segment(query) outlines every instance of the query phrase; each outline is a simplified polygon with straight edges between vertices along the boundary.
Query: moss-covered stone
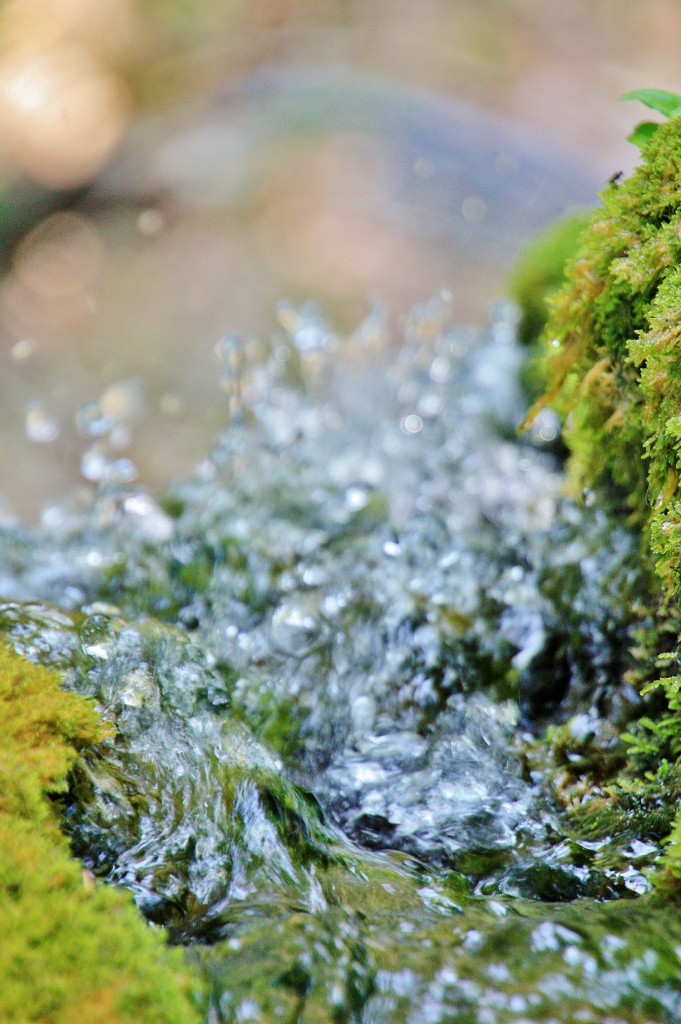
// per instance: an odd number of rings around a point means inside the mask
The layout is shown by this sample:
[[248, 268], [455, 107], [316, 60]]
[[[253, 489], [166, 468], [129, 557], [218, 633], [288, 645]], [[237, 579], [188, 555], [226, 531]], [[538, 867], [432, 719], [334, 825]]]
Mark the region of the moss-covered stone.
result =
[[[566, 418], [565, 435], [573, 455], [570, 464], [573, 478], [583, 486], [607, 477], [619, 487], [633, 515], [641, 521], [647, 536], [653, 535], [666, 585], [675, 588], [681, 567], [680, 548], [671, 535], [680, 494], [678, 474], [681, 447], [674, 433], [674, 417], [680, 411], [681, 385], [674, 363], [675, 326], [679, 317], [679, 275], [677, 269], [681, 253], [681, 125], [675, 119], [662, 126], [644, 150], [644, 160], [627, 181], [609, 186], [602, 195], [602, 203], [585, 231], [564, 286], [551, 302], [551, 314], [544, 332], [549, 386], [539, 405], [552, 404]], [[672, 527], [661, 528], [668, 520]]]
[[573, 259], [578, 248], [579, 240], [591, 217], [590, 211], [576, 211], [565, 216], [540, 235], [530, 240], [525, 246], [508, 282], [509, 292], [520, 308], [519, 339], [525, 344], [530, 345], [537, 341], [548, 319], [550, 300], [564, 282], [566, 268]]
[[[678, 634], [679, 599], [681, 595], [681, 253], [681, 119], [664, 123], [644, 147], [642, 163], [626, 181], [609, 185], [582, 238], [563, 287], [551, 301], [551, 312], [543, 335], [548, 388], [532, 413], [550, 403], [564, 418], [564, 436], [570, 449], [569, 472], [575, 489], [601, 487], [641, 530], [642, 562], [658, 575], [660, 595], [646, 642], [648, 661], [635, 675], [645, 694], [655, 690], [638, 722], [629, 729], [618, 769], [597, 781], [591, 765], [578, 784], [583, 791], [575, 803], [574, 763], [557, 781], [583, 823], [600, 821], [606, 833], [620, 822], [638, 820], [637, 833], [654, 835], [671, 824], [679, 789], [673, 784], [681, 754], [681, 716], [679, 652], [669, 634]], [[681, 880], [681, 816], [676, 816], [664, 861], [665, 880]], [[621, 687], [637, 679], [620, 680]]]
[[0, 1018], [7, 1024], [49, 1022], [53, 1024], [134, 1024], [187, 1024], [200, 1018], [189, 993], [189, 977], [179, 953], [166, 949], [162, 933], [151, 931], [137, 913], [128, 894], [100, 886], [69, 854], [68, 844], [60, 832], [50, 796], [65, 792], [68, 772], [76, 762], [79, 750], [108, 736], [89, 700], [61, 691], [57, 674], [25, 661], [0, 644], [0, 910], [4, 937], [0, 947]]

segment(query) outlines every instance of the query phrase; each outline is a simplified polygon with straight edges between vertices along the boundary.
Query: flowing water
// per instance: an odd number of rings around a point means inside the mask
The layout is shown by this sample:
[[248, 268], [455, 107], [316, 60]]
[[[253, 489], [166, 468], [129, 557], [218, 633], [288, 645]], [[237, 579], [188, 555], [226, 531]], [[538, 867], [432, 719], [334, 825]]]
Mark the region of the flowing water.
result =
[[575, 834], [553, 804], [547, 776], [529, 766], [525, 753], [549, 721], [570, 721], [575, 735], [626, 722], [637, 697], [618, 684], [636, 626], [637, 540], [596, 506], [570, 504], [554, 454], [556, 426], [549, 416], [522, 442], [514, 434], [524, 408], [513, 308], [499, 307], [482, 334], [449, 326], [446, 296], [416, 310], [404, 321], [401, 345], [392, 347], [378, 310], [350, 337], [338, 337], [314, 309], [279, 308], [280, 333], [264, 344], [227, 337], [218, 346], [230, 424], [196, 473], [159, 499], [125, 482], [131, 470], [115, 453], [116, 416], [90, 405], [79, 417], [91, 443], [82, 461], [95, 495], [48, 509], [41, 528], [4, 527], [0, 547], [0, 631], [21, 653], [61, 669], [68, 687], [93, 697], [118, 734], [83, 759], [74, 776], [64, 822], [75, 851], [98, 877], [130, 889], [147, 919], [166, 926], [207, 982], [207, 1022], [360, 1022], [364, 1024], [535, 1021], [673, 1021], [681, 1016], [681, 923], [652, 890], [645, 871], [659, 849], [628, 836], [597, 843]]

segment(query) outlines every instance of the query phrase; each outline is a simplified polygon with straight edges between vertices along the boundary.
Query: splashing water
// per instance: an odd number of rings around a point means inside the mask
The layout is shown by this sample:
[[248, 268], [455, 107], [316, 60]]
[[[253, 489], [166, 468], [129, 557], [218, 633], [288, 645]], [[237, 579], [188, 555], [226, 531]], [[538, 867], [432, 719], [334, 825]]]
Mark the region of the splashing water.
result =
[[[596, 508], [576, 508], [562, 497], [560, 473], [547, 451], [514, 438], [523, 410], [513, 308], [499, 306], [484, 337], [450, 327], [447, 295], [413, 312], [403, 323], [403, 344], [391, 349], [384, 315], [377, 309], [350, 338], [341, 338], [313, 308], [279, 307], [280, 334], [251, 363], [249, 344], [229, 334], [218, 344], [231, 422], [195, 475], [158, 501], [110, 466], [116, 428], [129, 417], [131, 405], [101, 400], [79, 411], [79, 426], [93, 442], [84, 459], [109, 467], [84, 473], [99, 484], [90, 507], [59, 510], [37, 531], [6, 526], [0, 548], [0, 632], [22, 653], [60, 668], [68, 686], [93, 696], [117, 729], [116, 738], [84, 757], [74, 777], [65, 823], [77, 853], [97, 875], [131, 889], [141, 909], [179, 942], [203, 944], [191, 954], [209, 983], [210, 1021], [499, 1022], [524, 1019], [637, 1020], [667, 1020], [679, 1001], [673, 983], [657, 984], [659, 964], [676, 965], [679, 925], [632, 945], [618, 898], [650, 889], [641, 868], [657, 850], [615, 849], [606, 865], [572, 839], [522, 757], [522, 739], [542, 720], [578, 713], [597, 728], [599, 710], [613, 714], [607, 682], [618, 675], [633, 622], [630, 595], [638, 588], [634, 539]], [[629, 920], [649, 924], [647, 905], [640, 901]], [[581, 898], [584, 910], [551, 906]]]

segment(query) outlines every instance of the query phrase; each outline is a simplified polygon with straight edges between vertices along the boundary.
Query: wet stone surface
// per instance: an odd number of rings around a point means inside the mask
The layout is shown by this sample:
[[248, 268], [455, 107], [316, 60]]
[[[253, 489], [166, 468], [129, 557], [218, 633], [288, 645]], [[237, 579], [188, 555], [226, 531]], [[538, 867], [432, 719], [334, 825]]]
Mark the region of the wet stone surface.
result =
[[[281, 333], [256, 353], [232, 337], [219, 347], [231, 423], [197, 473], [159, 500], [124, 483], [105, 465], [92, 501], [48, 510], [40, 529], [4, 528], [0, 544], [0, 631], [21, 653], [61, 669], [68, 687], [93, 696], [118, 734], [83, 759], [75, 774], [64, 821], [76, 852], [99, 877], [131, 889], [147, 918], [168, 927], [209, 981], [208, 1021], [500, 1022], [509, 1020], [670, 1021], [677, 1005], [679, 926], [653, 896], [625, 903], [651, 888], [641, 869], [655, 855], [626, 840], [603, 866], [555, 814], [541, 776], [527, 771], [522, 739], [552, 720], [589, 724], [627, 714], [611, 683], [622, 675], [635, 622], [631, 597], [642, 589], [635, 570], [636, 541], [597, 508], [576, 508], [561, 496], [561, 475], [549, 452], [514, 437], [523, 409], [512, 309], [500, 307], [484, 337], [448, 326], [446, 303], [438, 301], [413, 312], [398, 348], [390, 347], [378, 313], [349, 338], [339, 338], [316, 312], [281, 306]], [[642, 945], [633, 932], [636, 914], [647, 931]]]

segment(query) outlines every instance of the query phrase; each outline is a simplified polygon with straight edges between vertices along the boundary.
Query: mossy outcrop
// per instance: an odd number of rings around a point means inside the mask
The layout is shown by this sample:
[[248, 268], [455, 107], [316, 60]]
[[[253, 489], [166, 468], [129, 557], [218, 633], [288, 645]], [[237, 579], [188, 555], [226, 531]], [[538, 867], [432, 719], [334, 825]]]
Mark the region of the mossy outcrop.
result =
[[674, 819], [681, 740], [679, 654], [674, 640], [678, 634], [681, 591], [681, 119], [672, 118], [643, 145], [642, 162], [627, 180], [611, 182], [581, 239], [564, 284], [552, 300], [543, 335], [547, 389], [529, 417], [548, 404], [562, 415], [570, 457], [567, 467], [576, 490], [596, 487], [640, 530], [642, 562], [658, 580], [659, 602], [651, 611], [656, 621], [644, 641], [649, 664], [637, 677], [644, 696], [651, 694], [646, 712], [624, 737], [615, 766], [597, 781], [591, 769], [585, 773], [598, 790], [595, 796], [582, 779], [576, 803], [583, 823], [586, 804], [611, 832], [618, 814], [630, 817], [632, 806], [650, 819], [653, 838], [672, 827], [660, 878], [678, 887], [681, 876], [681, 815]]
[[0, 903], [4, 937], [0, 947], [0, 1017], [8, 1024], [26, 1024], [30, 1022], [110, 1024], [190, 1024], [200, 1018], [190, 999], [189, 978], [178, 951], [166, 950], [162, 934], [149, 929], [134, 908], [129, 894], [101, 886], [71, 857], [50, 797], [65, 792], [67, 775], [77, 761], [78, 751], [105, 738], [107, 732], [89, 700], [60, 690], [57, 674], [27, 662], [0, 644]]
[[508, 281], [509, 292], [520, 308], [521, 314], [518, 331], [521, 343], [531, 345], [536, 342], [547, 320], [549, 302], [563, 283], [566, 268], [573, 259], [578, 248], [580, 237], [590, 221], [591, 213], [586, 210], [577, 210], [565, 215], [538, 236], [533, 238], [524, 246], [521, 256]]
[[669, 593], [681, 594], [681, 429], [681, 303], [681, 121], [674, 119], [661, 127], [645, 148], [641, 165], [621, 185], [613, 181], [602, 194], [602, 203], [584, 232], [563, 288], [555, 296], [544, 332], [548, 388], [539, 405], [552, 404], [565, 418], [565, 435], [571, 451], [570, 467], [573, 480], [586, 487], [604, 479], [612, 481], [657, 557], [657, 568]]

